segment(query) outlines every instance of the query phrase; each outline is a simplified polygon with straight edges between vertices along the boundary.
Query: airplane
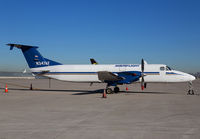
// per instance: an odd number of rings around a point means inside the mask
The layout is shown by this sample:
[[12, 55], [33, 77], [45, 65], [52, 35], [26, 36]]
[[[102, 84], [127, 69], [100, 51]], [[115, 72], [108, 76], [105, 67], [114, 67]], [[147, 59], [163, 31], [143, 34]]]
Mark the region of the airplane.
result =
[[[21, 49], [22, 52], [27, 62], [32, 73], [38, 76], [42, 76], [63, 81], [73, 82], [86, 83], [107, 83], [105, 90], [107, 94], [114, 93], [112, 92], [118, 93], [120, 90], [118, 85], [129, 84], [136, 82], [141, 82], [141, 88], [143, 91], [146, 86], [146, 83], [157, 82], [190, 82], [196, 79], [195, 77], [189, 74], [179, 71], [171, 69], [170, 67], [164, 64], [148, 64], [142, 59], [140, 64], [118, 64], [106, 65], [102, 64], [80, 65], [64, 65], [58, 62], [45, 58], [38, 52], [40, 51], [36, 50], [40, 47], [35, 46], [23, 45], [19, 44], [7, 44], [11, 51], [15, 47]], [[111, 86], [114, 86], [114, 90], [111, 89]]]

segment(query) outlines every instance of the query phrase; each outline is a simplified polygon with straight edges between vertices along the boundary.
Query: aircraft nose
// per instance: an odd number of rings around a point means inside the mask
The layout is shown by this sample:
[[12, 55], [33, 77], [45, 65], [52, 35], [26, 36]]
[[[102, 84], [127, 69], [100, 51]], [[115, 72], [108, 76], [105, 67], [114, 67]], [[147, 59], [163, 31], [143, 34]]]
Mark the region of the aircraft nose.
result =
[[190, 75], [190, 80], [193, 81], [197, 78], [196, 77], [192, 75]]
[[193, 81], [197, 78], [195, 76], [188, 74], [187, 75], [187, 80], [189, 81]]
[[179, 74], [184, 76], [180, 76], [182, 77], [181, 80], [182, 81], [186, 82], [191, 81], [197, 80], [196, 79], [196, 77], [190, 74], [182, 72], [177, 71], [178, 75]]

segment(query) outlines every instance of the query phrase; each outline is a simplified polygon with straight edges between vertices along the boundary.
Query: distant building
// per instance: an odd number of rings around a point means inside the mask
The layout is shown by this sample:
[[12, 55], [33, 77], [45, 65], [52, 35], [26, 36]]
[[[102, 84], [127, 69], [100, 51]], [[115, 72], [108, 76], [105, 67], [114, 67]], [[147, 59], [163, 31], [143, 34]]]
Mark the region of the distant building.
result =
[[15, 72], [0, 72], [0, 76], [7, 77], [33, 77], [32, 74], [33, 73], [29, 73]]

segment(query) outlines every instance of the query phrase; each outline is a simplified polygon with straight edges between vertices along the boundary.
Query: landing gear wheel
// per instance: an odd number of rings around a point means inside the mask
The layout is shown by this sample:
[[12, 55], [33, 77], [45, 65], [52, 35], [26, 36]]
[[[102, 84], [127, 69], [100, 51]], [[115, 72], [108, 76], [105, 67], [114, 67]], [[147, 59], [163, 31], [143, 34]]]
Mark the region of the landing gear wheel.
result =
[[144, 83], [144, 88], [147, 88], [147, 83]]
[[114, 90], [115, 93], [118, 93], [120, 91], [119, 87], [115, 87]]
[[189, 90], [187, 95], [194, 95], [194, 90]]
[[111, 94], [112, 93], [112, 89], [111, 88], [107, 88], [106, 90], [106, 94]]
[[189, 84], [189, 90], [187, 95], [194, 95], [194, 93], [192, 81], [190, 81]]

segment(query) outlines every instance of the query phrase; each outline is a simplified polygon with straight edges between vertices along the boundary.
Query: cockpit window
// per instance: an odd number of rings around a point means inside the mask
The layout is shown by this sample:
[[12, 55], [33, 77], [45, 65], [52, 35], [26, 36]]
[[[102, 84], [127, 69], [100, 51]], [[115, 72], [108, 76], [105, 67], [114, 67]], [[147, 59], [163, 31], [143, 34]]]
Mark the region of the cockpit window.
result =
[[169, 71], [173, 70], [169, 67], [167, 66], [166, 66], [166, 70]]
[[165, 70], [165, 67], [160, 67], [160, 70], [163, 71]]

